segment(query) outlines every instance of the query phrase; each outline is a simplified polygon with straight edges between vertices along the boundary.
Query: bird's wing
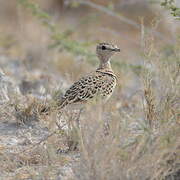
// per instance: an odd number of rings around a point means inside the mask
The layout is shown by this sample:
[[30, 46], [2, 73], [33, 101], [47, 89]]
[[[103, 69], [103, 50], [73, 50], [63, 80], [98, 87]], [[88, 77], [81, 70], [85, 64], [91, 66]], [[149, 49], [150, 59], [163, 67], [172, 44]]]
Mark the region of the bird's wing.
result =
[[92, 98], [103, 88], [103, 84], [106, 84], [106, 75], [103, 74], [98, 72], [95, 72], [81, 78], [80, 80], [76, 82], [67, 90], [65, 94], [62, 98], [59, 103], [59, 106], [63, 108], [65, 106], [68, 104], [79, 102], [86, 102], [87, 100]]

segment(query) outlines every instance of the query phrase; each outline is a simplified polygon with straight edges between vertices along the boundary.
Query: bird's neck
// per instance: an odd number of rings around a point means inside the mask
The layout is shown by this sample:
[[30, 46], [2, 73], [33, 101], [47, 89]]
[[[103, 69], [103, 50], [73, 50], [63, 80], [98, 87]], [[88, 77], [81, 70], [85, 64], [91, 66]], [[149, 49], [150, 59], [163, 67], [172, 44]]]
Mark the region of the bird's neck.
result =
[[100, 64], [98, 69], [103, 69], [112, 70], [110, 61], [100, 61]]

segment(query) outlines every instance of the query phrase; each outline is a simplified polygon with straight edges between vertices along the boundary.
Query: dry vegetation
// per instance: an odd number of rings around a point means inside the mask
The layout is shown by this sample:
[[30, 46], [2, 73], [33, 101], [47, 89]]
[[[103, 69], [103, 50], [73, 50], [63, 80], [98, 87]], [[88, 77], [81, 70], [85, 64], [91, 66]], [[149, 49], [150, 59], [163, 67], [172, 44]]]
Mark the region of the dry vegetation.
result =
[[[172, 28], [167, 28], [166, 19], [162, 17], [163, 12], [153, 13], [152, 8], [158, 8], [137, 0], [137, 6], [132, 13], [133, 1], [119, 1], [115, 0], [108, 3], [102, 0], [100, 4], [94, 0], [89, 4], [73, 1], [50, 1], [46, 3], [40, 0], [35, 3], [27, 3], [33, 1], [21, 0], [8, 3], [1, 0], [0, 15], [0, 146], [0, 179], [5, 180], [22, 179], [47, 180], [52, 179], [77, 180], [178, 180], [180, 176], [180, 120], [179, 116], [180, 72], [180, 42], [178, 22], [171, 21]], [[123, 53], [118, 57], [113, 57], [113, 67], [119, 79], [118, 85], [113, 95], [105, 107], [100, 104], [89, 104], [81, 111], [67, 107], [61, 115], [55, 110], [46, 115], [41, 112], [42, 107], [53, 106], [53, 98], [61, 95], [70, 84], [80, 76], [94, 69], [97, 60], [93, 52], [95, 46], [98, 41], [113, 41], [121, 47]], [[109, 123], [108, 135], [104, 136], [104, 121]], [[146, 9], [139, 13], [138, 2]], [[129, 23], [128, 18], [134, 22], [132, 27]], [[127, 17], [121, 23], [121, 17]], [[145, 17], [139, 19], [140, 15]], [[121, 14], [118, 12], [124, 9]], [[94, 10], [91, 3], [95, 6]]]

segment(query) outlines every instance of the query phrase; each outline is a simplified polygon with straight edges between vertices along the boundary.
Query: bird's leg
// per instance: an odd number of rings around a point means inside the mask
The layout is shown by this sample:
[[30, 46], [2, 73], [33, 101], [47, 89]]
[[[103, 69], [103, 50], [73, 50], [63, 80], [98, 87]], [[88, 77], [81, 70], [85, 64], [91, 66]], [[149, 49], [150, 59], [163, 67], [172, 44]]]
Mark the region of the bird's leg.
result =
[[106, 107], [104, 103], [102, 105], [102, 110], [103, 124], [103, 132], [105, 136], [109, 135], [110, 127], [108, 119], [106, 112]]
[[78, 132], [80, 125], [80, 116], [84, 108], [82, 106], [78, 112], [77, 114], [75, 111], [75, 116], [74, 118], [72, 114], [71, 119], [69, 123], [70, 123], [69, 126], [67, 135], [66, 139], [67, 137], [67, 144], [68, 148], [66, 149], [66, 153], [70, 151], [74, 151], [78, 149], [79, 140], [77, 139], [79, 139], [78, 136]]
[[84, 107], [81, 107], [79, 111], [75, 120], [78, 128], [80, 127], [80, 116], [82, 112], [84, 109]]
[[[57, 112], [57, 116], [56, 125], [58, 128], [59, 129], [61, 130], [62, 129], [64, 125], [61, 125], [58, 123], [61, 122], [61, 118], [62, 118], [63, 111], [62, 110]], [[59, 121], [60, 122], [58, 122], [58, 121]]]

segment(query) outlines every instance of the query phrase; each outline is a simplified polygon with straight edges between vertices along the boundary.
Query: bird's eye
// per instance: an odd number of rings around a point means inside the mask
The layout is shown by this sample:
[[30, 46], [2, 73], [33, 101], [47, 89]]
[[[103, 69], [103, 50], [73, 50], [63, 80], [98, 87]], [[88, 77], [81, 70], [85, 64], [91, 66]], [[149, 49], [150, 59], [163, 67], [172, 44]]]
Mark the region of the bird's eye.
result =
[[102, 50], [105, 50], [107, 48], [104, 46], [102, 46]]

